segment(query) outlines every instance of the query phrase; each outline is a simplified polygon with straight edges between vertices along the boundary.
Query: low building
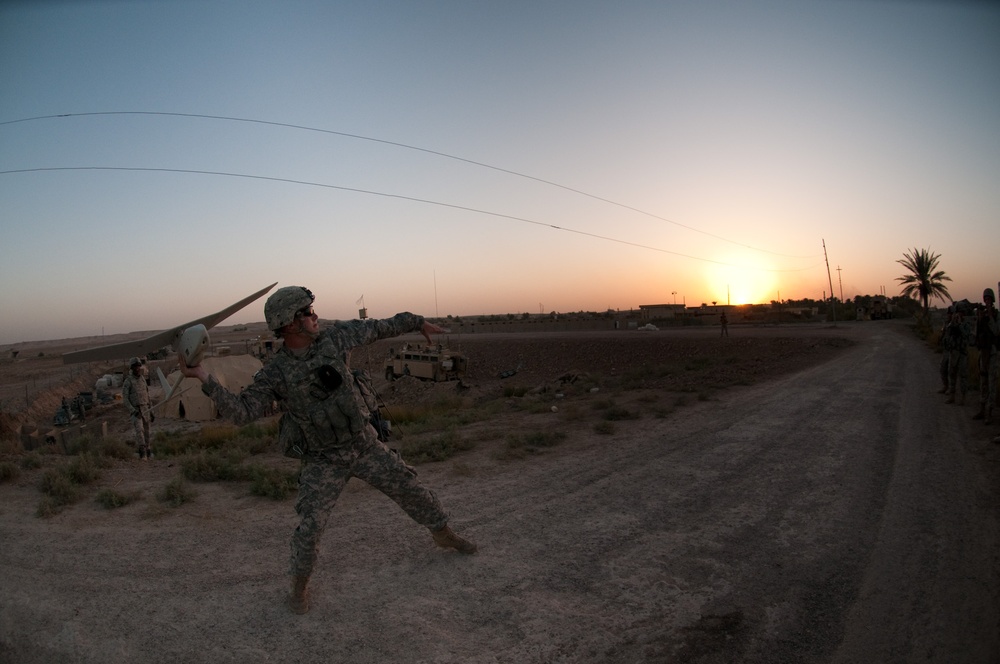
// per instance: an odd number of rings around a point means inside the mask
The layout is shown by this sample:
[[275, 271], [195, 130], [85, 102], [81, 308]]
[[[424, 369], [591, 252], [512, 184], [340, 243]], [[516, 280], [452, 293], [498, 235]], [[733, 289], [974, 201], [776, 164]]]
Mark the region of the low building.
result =
[[650, 305], [639, 305], [640, 317], [643, 321], [672, 319], [680, 318], [686, 315], [686, 304], [652, 304]]

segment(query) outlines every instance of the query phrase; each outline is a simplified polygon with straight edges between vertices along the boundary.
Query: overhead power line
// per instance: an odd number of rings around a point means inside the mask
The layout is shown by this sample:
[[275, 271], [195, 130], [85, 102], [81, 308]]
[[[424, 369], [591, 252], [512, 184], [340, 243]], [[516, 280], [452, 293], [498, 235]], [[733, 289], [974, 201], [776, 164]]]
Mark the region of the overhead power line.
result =
[[265, 125], [321, 133], [377, 143], [430, 154], [530, 180], [561, 189], [615, 206], [729, 243], [755, 251], [788, 258], [802, 259], [819, 257], [818, 255], [800, 256], [785, 254], [750, 245], [699, 229], [647, 211], [572, 187], [539, 177], [439, 151], [405, 143], [339, 131], [281, 122], [239, 117], [204, 114], [157, 111], [103, 111], [46, 115], [0, 122], [0, 126], [5, 125], [51, 119], [91, 116], [136, 115], [192, 118]]
[[544, 227], [634, 247], [725, 266], [769, 272], [800, 272], [814, 269], [819, 266], [785, 270], [735, 264], [703, 258], [647, 245], [521, 217], [460, 205], [405, 195], [330, 184], [270, 176], [194, 169], [140, 167], [84, 166], [74, 167], [45, 167], [18, 169], [0, 171], [0, 175], [8, 175], [22, 173], [71, 171], [110, 171], [153, 172], [191, 174], [250, 179], [285, 183], [345, 191], [381, 197], [397, 199], [460, 210]]

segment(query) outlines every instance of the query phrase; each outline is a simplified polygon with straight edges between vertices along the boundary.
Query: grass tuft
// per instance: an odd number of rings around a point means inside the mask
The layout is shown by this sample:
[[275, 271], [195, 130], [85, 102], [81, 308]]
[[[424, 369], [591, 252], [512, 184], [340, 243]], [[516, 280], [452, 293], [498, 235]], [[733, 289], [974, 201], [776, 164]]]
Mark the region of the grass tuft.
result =
[[270, 498], [274, 500], [284, 500], [297, 492], [298, 486], [298, 473], [286, 471], [276, 468], [271, 468], [260, 465], [253, 465], [250, 472], [251, 476], [251, 484], [250, 491], [252, 495]]
[[254, 422], [241, 427], [227, 424], [214, 424], [203, 427], [200, 432], [191, 433], [169, 432], [157, 432], [152, 447], [155, 455], [162, 457], [176, 457], [207, 451], [215, 451], [228, 453], [232, 450], [237, 450], [244, 456], [261, 454], [276, 448], [277, 422], [270, 420], [264, 423]]
[[190, 481], [199, 482], [228, 481], [249, 481], [251, 477], [250, 469], [242, 463], [246, 456], [239, 450], [227, 450], [223, 452], [204, 452], [185, 458], [181, 464], [181, 471], [183, 476]]
[[604, 435], [610, 435], [614, 434], [616, 430], [616, 426], [613, 422], [606, 420], [597, 422], [594, 426], [594, 429], [596, 433]]
[[603, 415], [603, 419], [610, 421], [633, 420], [640, 418], [640, 413], [636, 411], [633, 411], [621, 406], [615, 405], [606, 410]]
[[27, 453], [21, 460], [21, 467], [26, 470], [39, 469], [43, 464], [43, 460], [40, 454], [35, 451]]
[[418, 439], [408, 439], [401, 441], [400, 454], [407, 462], [416, 464], [428, 462], [437, 462], [447, 460], [460, 451], [466, 451], [474, 448], [474, 443], [461, 437], [455, 427], [452, 427], [436, 435]]
[[494, 456], [500, 460], [505, 460], [525, 458], [527, 455], [540, 453], [544, 450], [555, 446], [562, 442], [567, 436], [565, 432], [557, 431], [555, 432], [535, 432], [523, 434], [511, 434], [506, 437], [506, 447]]
[[193, 501], [197, 494], [197, 492], [190, 488], [185, 481], [183, 477], [177, 476], [165, 485], [157, 494], [157, 499], [173, 507], [179, 507], [185, 503]]
[[129, 460], [136, 456], [135, 447], [118, 438], [106, 438], [96, 448], [98, 454], [105, 457], [123, 460]]
[[2, 462], [0, 465], [0, 483], [14, 481], [20, 476], [21, 469], [13, 463], [9, 462]]
[[101, 473], [99, 467], [99, 461], [93, 456], [88, 454], [73, 459], [65, 468], [64, 472], [71, 482], [78, 485], [84, 485], [93, 483], [100, 478]]
[[40, 503], [36, 515], [43, 517], [49, 517], [58, 513], [66, 506], [78, 501], [80, 493], [78, 485], [73, 482], [65, 468], [50, 468], [43, 473], [40, 483], [40, 489], [45, 495]]
[[106, 488], [99, 491], [94, 501], [106, 509], [113, 509], [125, 506], [139, 499], [141, 495], [141, 492], [136, 492], [125, 494], [110, 488]]

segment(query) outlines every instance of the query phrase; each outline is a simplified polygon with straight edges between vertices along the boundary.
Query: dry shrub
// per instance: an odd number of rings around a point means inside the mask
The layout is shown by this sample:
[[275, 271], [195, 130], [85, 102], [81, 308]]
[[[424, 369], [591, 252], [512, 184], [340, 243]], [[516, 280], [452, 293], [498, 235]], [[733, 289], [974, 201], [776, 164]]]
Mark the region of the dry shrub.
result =
[[613, 422], [606, 420], [597, 422], [594, 426], [594, 429], [596, 433], [604, 435], [610, 435], [615, 434], [616, 428]]
[[400, 453], [407, 462], [417, 464], [426, 462], [443, 461], [450, 458], [460, 451], [471, 450], [474, 446], [474, 441], [462, 439], [456, 428], [452, 427], [447, 430], [438, 434], [419, 439], [407, 439], [401, 442]]
[[20, 468], [12, 462], [2, 462], [0, 465], [0, 483], [16, 480], [20, 475]]
[[168, 504], [173, 507], [179, 507], [184, 504], [191, 501], [196, 497], [197, 493], [187, 485], [183, 478], [178, 476], [169, 482], [158, 492], [157, 497], [160, 501]]
[[298, 489], [298, 472], [284, 470], [255, 464], [250, 467], [251, 483], [250, 491], [253, 495], [270, 498], [274, 500], [283, 500], [296, 493]]
[[184, 459], [181, 464], [181, 470], [184, 477], [189, 480], [197, 482], [228, 481], [248, 481], [252, 479], [250, 469], [242, 464], [245, 456], [240, 453], [232, 452], [224, 454], [216, 451], [211, 452], [203, 452]]
[[90, 454], [86, 454], [76, 458], [65, 467], [64, 471], [71, 482], [80, 485], [84, 485], [92, 483], [100, 478], [100, 471], [99, 467], [105, 463], [103, 459], [99, 459]]
[[41, 490], [45, 495], [40, 502], [36, 512], [37, 516], [45, 518], [53, 516], [61, 511], [64, 507], [78, 501], [80, 494], [79, 487], [72, 480], [64, 468], [50, 468], [43, 473], [40, 485]]
[[128, 460], [134, 457], [136, 453], [135, 448], [130, 444], [118, 438], [105, 438], [97, 447], [98, 453], [105, 457], [123, 460]]
[[208, 449], [221, 447], [227, 442], [235, 438], [239, 432], [239, 427], [229, 424], [210, 424], [202, 427], [199, 437], [202, 447]]
[[96, 496], [95, 501], [106, 509], [113, 509], [125, 506], [137, 500], [141, 497], [141, 492], [137, 491], [128, 493], [122, 493], [110, 488], [104, 488]]
[[541, 431], [522, 434], [511, 434], [507, 436], [505, 448], [494, 455], [497, 460], [521, 459], [530, 454], [537, 454], [548, 448], [554, 447], [563, 441], [568, 435], [562, 431], [549, 432]]
[[633, 411], [618, 405], [613, 405], [603, 412], [603, 419], [610, 421], [630, 420], [639, 419], [640, 415], [639, 411]]
[[43, 457], [36, 451], [31, 451], [23, 456], [20, 463], [21, 467], [26, 470], [39, 469], [43, 464]]

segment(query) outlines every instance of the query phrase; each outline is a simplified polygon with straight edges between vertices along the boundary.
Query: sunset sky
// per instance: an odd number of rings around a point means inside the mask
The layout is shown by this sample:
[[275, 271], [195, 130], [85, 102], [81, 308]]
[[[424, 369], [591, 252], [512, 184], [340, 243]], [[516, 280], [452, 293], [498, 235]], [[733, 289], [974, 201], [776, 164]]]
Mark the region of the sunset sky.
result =
[[[211, 313], [272, 282], [312, 288], [321, 318], [353, 318], [361, 297], [375, 318], [406, 310], [431, 316], [620, 309], [655, 303], [756, 302], [830, 295], [822, 241], [828, 250], [834, 295], [898, 294], [903, 252], [915, 247], [939, 252], [953, 298], [976, 300], [1000, 275], [1000, 3], [905, 0], [570, 2], [3, 2], [0, 10], [0, 344], [165, 328]], [[262, 300], [227, 321], [262, 321]]]

